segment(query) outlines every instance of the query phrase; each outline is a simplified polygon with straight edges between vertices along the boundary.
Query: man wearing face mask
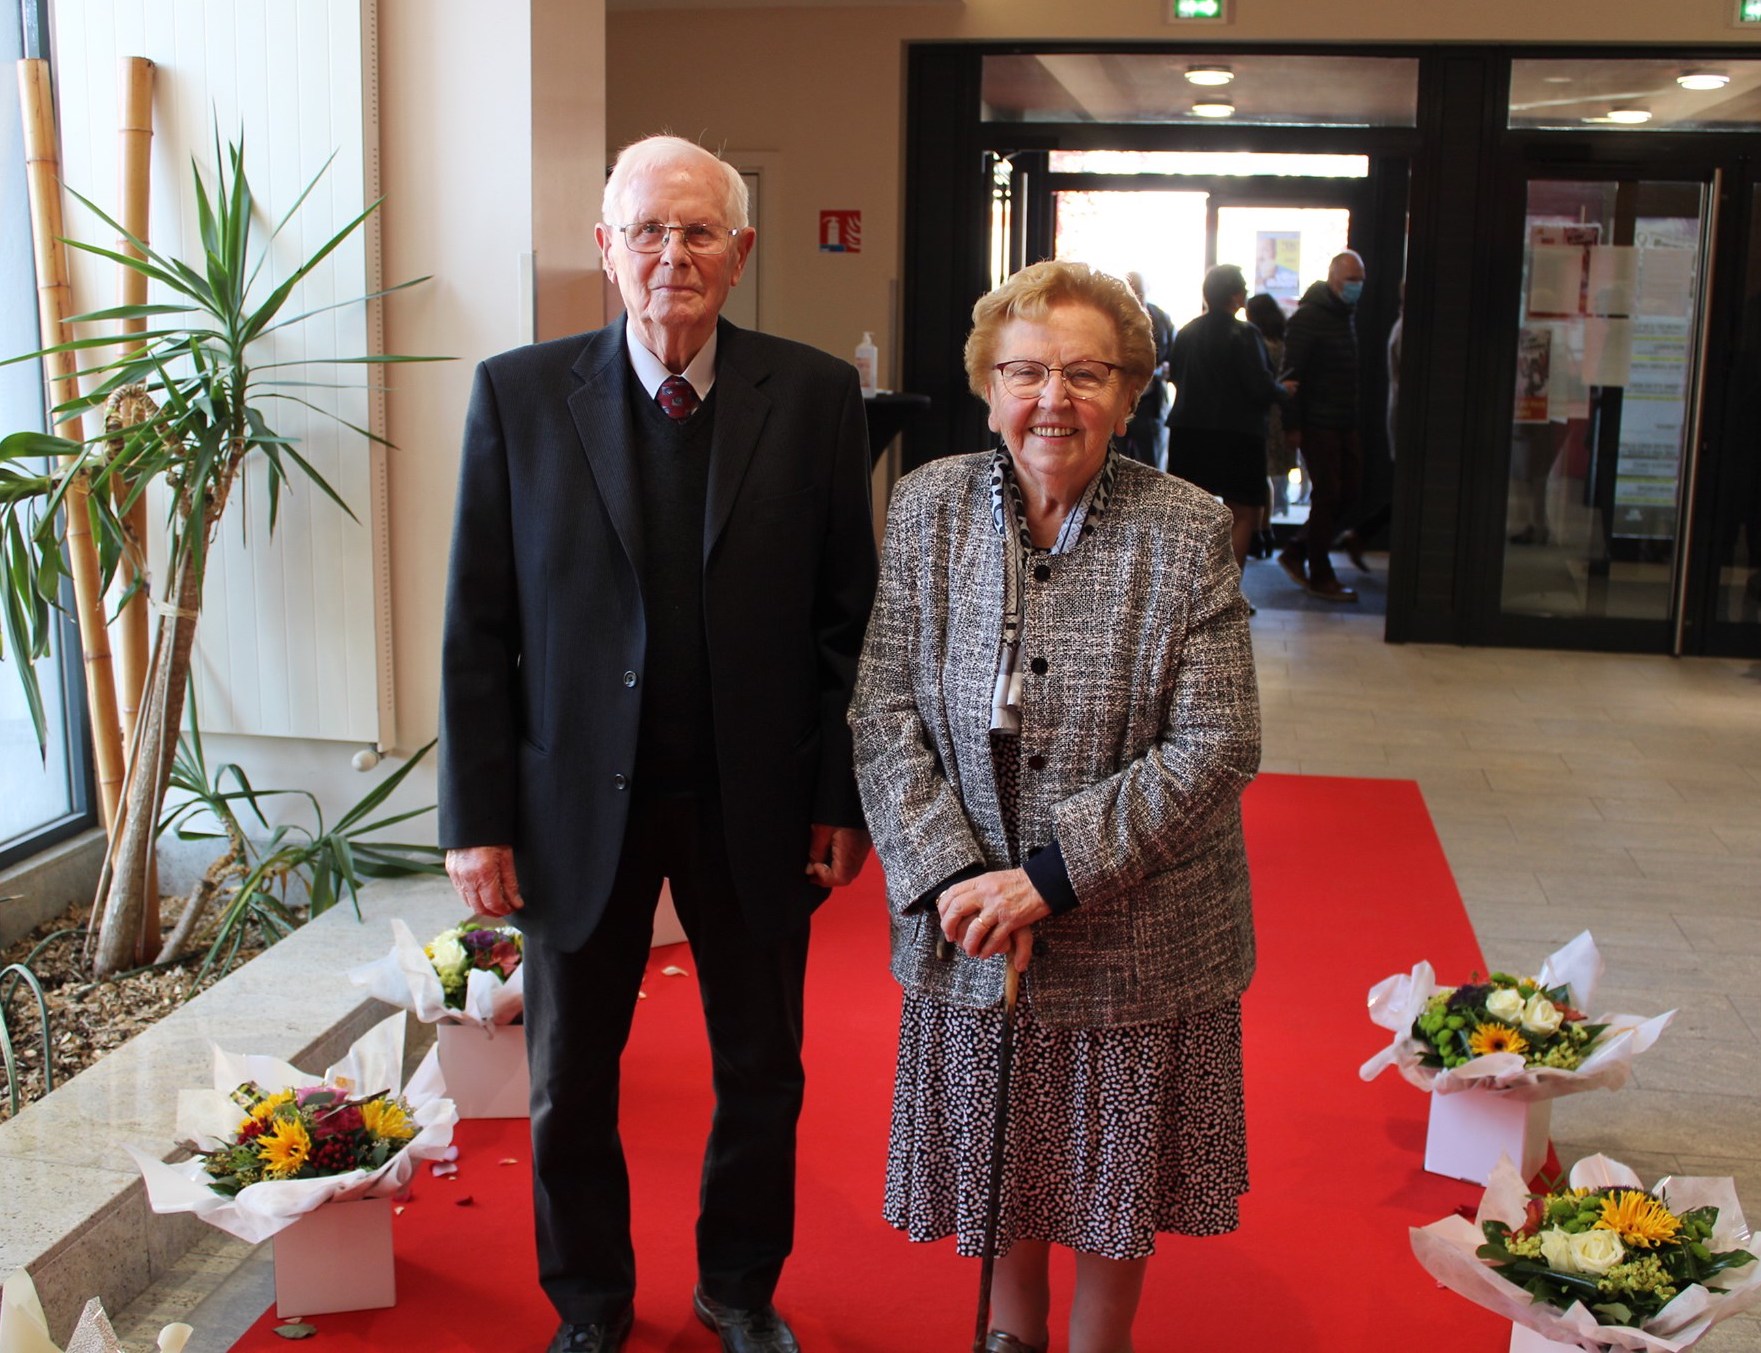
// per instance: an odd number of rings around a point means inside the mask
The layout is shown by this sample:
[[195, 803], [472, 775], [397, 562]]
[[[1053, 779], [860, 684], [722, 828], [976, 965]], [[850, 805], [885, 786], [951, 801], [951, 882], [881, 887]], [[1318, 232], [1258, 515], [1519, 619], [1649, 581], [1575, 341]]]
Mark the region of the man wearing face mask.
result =
[[1365, 270], [1361, 257], [1349, 249], [1331, 259], [1326, 283], [1317, 282], [1308, 289], [1288, 325], [1281, 381], [1295, 384], [1295, 403], [1284, 417], [1287, 438], [1300, 449], [1311, 478], [1310, 514], [1303, 532], [1278, 558], [1285, 572], [1312, 595], [1334, 602], [1357, 602], [1356, 591], [1338, 582], [1328, 552], [1344, 513], [1358, 495], [1363, 470], [1358, 428], [1358, 347], [1353, 316], [1364, 286]]

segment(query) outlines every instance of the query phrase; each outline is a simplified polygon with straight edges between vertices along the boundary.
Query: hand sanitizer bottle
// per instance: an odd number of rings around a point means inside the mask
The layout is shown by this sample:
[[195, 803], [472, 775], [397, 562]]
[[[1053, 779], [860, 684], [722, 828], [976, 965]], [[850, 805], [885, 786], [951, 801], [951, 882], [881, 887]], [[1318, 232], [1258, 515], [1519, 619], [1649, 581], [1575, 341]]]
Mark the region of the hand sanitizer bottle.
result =
[[876, 396], [878, 388], [878, 352], [872, 340], [872, 331], [865, 331], [861, 342], [856, 347], [854, 364], [858, 373], [861, 392], [865, 398]]

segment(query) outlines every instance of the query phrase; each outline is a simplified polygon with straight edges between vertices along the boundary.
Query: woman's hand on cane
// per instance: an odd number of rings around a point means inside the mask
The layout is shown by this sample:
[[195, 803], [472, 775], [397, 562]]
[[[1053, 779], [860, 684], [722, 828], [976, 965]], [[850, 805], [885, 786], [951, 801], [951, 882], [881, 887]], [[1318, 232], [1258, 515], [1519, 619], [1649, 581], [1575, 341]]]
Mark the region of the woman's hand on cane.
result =
[[971, 957], [984, 960], [1010, 948], [1017, 971], [1025, 971], [1031, 956], [1032, 926], [1052, 912], [1022, 869], [996, 870], [955, 884], [941, 893], [937, 906], [943, 934]]

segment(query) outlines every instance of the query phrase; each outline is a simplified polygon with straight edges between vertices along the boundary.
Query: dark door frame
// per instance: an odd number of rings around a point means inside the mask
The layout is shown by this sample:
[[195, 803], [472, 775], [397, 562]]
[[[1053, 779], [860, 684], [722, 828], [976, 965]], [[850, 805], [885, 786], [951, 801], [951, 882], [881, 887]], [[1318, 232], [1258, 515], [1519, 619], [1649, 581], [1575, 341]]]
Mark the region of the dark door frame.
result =
[[[1684, 656], [1713, 652], [1708, 619], [1717, 594], [1711, 523], [1719, 483], [1737, 449], [1725, 439], [1725, 428], [1739, 428], [1731, 406], [1743, 397], [1732, 372], [1747, 281], [1744, 242], [1748, 237], [1753, 158], [1748, 136], [1649, 134], [1590, 136], [1574, 133], [1525, 132], [1508, 134], [1495, 195], [1494, 253], [1487, 281], [1493, 300], [1487, 351], [1494, 372], [1515, 372], [1527, 185], [1537, 179], [1599, 181], [1624, 178], [1720, 185], [1716, 230], [1708, 260], [1704, 399], [1697, 433], [1699, 473], [1690, 485], [1684, 470], [1677, 524], [1691, 522], [1680, 567], [1687, 571], [1682, 642]], [[1465, 640], [1474, 644], [1664, 653], [1674, 649], [1674, 621], [1515, 615], [1502, 613], [1503, 526], [1509, 467], [1515, 380], [1504, 379], [1490, 387], [1488, 452], [1465, 496], [1476, 506], [1475, 546], [1465, 560], [1469, 585]]]

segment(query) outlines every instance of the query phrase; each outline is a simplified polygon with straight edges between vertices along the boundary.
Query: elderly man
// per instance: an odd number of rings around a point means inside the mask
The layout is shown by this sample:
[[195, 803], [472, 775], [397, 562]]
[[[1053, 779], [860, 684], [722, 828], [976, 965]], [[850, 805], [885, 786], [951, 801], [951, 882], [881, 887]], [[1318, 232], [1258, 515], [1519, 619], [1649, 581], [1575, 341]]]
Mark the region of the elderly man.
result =
[[1358, 346], [1353, 316], [1364, 286], [1365, 270], [1361, 257], [1349, 249], [1331, 259], [1327, 281], [1310, 286], [1288, 324], [1282, 381], [1295, 383], [1295, 404], [1283, 414], [1287, 438], [1300, 448], [1311, 478], [1310, 513], [1300, 538], [1279, 555], [1279, 562], [1289, 576], [1312, 595], [1334, 602], [1356, 602], [1358, 593], [1339, 582], [1328, 554], [1344, 513], [1356, 499], [1361, 481], [1362, 455], [1358, 431]]
[[755, 244], [738, 171], [689, 141], [656, 136], [625, 149], [607, 183], [596, 237], [627, 314], [605, 329], [507, 352], [479, 366], [465, 429], [443, 644], [441, 834], [455, 888], [476, 914], [511, 918], [523, 929], [539, 1279], [562, 1319], [549, 1353], [615, 1353], [630, 1335], [635, 1284], [628, 1179], [618, 1131], [619, 1072], [664, 877], [692, 947], [713, 1057], [716, 1110], [703, 1165], [693, 1308], [731, 1353], [791, 1353], [798, 1345], [771, 1300], [793, 1237], [795, 1136], [802, 1095], [802, 1003], [810, 914], [831, 888], [853, 880], [867, 853], [844, 716], [876, 578], [863, 409], [854, 369], [811, 348], [736, 328], [718, 317]]

